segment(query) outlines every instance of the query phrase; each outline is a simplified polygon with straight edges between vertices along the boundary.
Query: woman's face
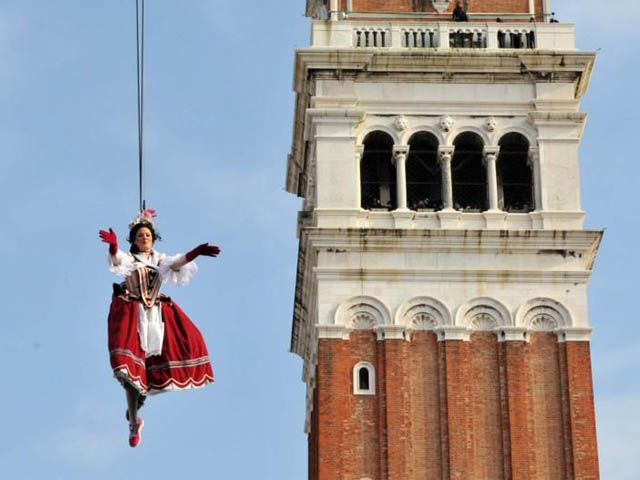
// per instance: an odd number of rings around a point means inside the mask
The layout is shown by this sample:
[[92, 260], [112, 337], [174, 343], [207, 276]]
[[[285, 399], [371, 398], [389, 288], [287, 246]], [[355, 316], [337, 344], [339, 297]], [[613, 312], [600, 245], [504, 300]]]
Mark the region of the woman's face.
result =
[[141, 227], [136, 233], [134, 242], [140, 252], [147, 253], [151, 251], [153, 243], [153, 236], [149, 228], [145, 227]]

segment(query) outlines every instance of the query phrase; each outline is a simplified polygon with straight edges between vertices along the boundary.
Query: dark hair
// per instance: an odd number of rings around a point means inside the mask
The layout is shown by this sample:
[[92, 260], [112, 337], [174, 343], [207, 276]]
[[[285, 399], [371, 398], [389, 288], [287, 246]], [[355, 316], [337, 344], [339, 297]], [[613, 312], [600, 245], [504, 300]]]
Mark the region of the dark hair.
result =
[[129, 234], [127, 240], [131, 244], [130, 251], [132, 253], [139, 253], [138, 247], [135, 243], [135, 239], [137, 234], [140, 229], [144, 227], [150, 230], [154, 242], [161, 239], [160, 233], [156, 231], [151, 223], [147, 222], [141, 222], [136, 224], [130, 229]]

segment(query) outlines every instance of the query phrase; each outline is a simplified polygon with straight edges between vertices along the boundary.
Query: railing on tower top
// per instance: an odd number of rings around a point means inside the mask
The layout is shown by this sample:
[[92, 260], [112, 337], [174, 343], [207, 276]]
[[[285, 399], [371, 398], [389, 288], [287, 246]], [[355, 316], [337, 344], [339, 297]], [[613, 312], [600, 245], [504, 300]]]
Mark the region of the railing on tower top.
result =
[[546, 23], [468, 22], [429, 22], [340, 20], [335, 22], [327, 21], [314, 21], [312, 33], [312, 47], [378, 48], [398, 48], [405, 49], [426, 48], [451, 49], [455, 48], [496, 50], [503, 49], [520, 49], [575, 50], [575, 33], [573, 24]]

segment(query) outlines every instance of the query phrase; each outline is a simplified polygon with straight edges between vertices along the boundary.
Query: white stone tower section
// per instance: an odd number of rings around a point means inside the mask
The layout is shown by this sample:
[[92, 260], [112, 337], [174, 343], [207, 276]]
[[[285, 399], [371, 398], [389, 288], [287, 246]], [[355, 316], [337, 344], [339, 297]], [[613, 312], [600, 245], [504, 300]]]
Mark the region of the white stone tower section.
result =
[[292, 149], [287, 161], [286, 190], [305, 199], [298, 218], [299, 252], [291, 347], [304, 360], [303, 379], [307, 386], [307, 431], [309, 435], [309, 479], [518, 478], [524, 479], [599, 478], [589, 351], [591, 330], [587, 309], [587, 288], [602, 232], [585, 230], [580, 195], [578, 150], [586, 119], [579, 106], [588, 85], [596, 54], [576, 49], [573, 24], [549, 23], [550, 2], [525, 0], [521, 9], [504, 6], [518, 3], [496, 0], [482, 12], [467, 1], [469, 22], [450, 22], [453, 5], [448, 1], [391, 1], [387, 12], [373, 0], [308, 1], [307, 14], [314, 16], [310, 46], [295, 52], [294, 88], [296, 95]]

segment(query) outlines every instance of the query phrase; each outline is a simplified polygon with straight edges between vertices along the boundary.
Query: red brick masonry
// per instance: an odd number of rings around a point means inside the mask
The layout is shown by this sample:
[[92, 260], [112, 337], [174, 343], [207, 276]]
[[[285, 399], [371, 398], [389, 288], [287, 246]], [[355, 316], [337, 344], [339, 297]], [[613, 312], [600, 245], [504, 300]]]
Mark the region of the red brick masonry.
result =
[[[430, 0], [423, 1], [417, 0], [353, 0], [352, 6], [352, 10], [358, 12], [419, 12], [436, 13]], [[467, 13], [529, 13], [529, 0], [467, 0]], [[543, 10], [543, 0], [535, 0], [535, 10], [537, 14], [541, 14]], [[341, 0], [341, 9], [346, 10], [346, 0]], [[448, 11], [452, 11], [457, 1], [453, 0]]]
[[[543, 332], [531, 334], [530, 342], [498, 342], [493, 332], [473, 332], [470, 342], [456, 341], [438, 342], [434, 333], [429, 331], [414, 332], [410, 341], [398, 340], [378, 341], [373, 331], [360, 330], [352, 333], [349, 341], [326, 339], [319, 340], [316, 386], [309, 438], [309, 479], [314, 480], [384, 480], [452, 479], [461, 480], [594, 480], [599, 478], [589, 342], [558, 343], [556, 334]], [[376, 395], [353, 395], [353, 367], [363, 360], [376, 367]]]

